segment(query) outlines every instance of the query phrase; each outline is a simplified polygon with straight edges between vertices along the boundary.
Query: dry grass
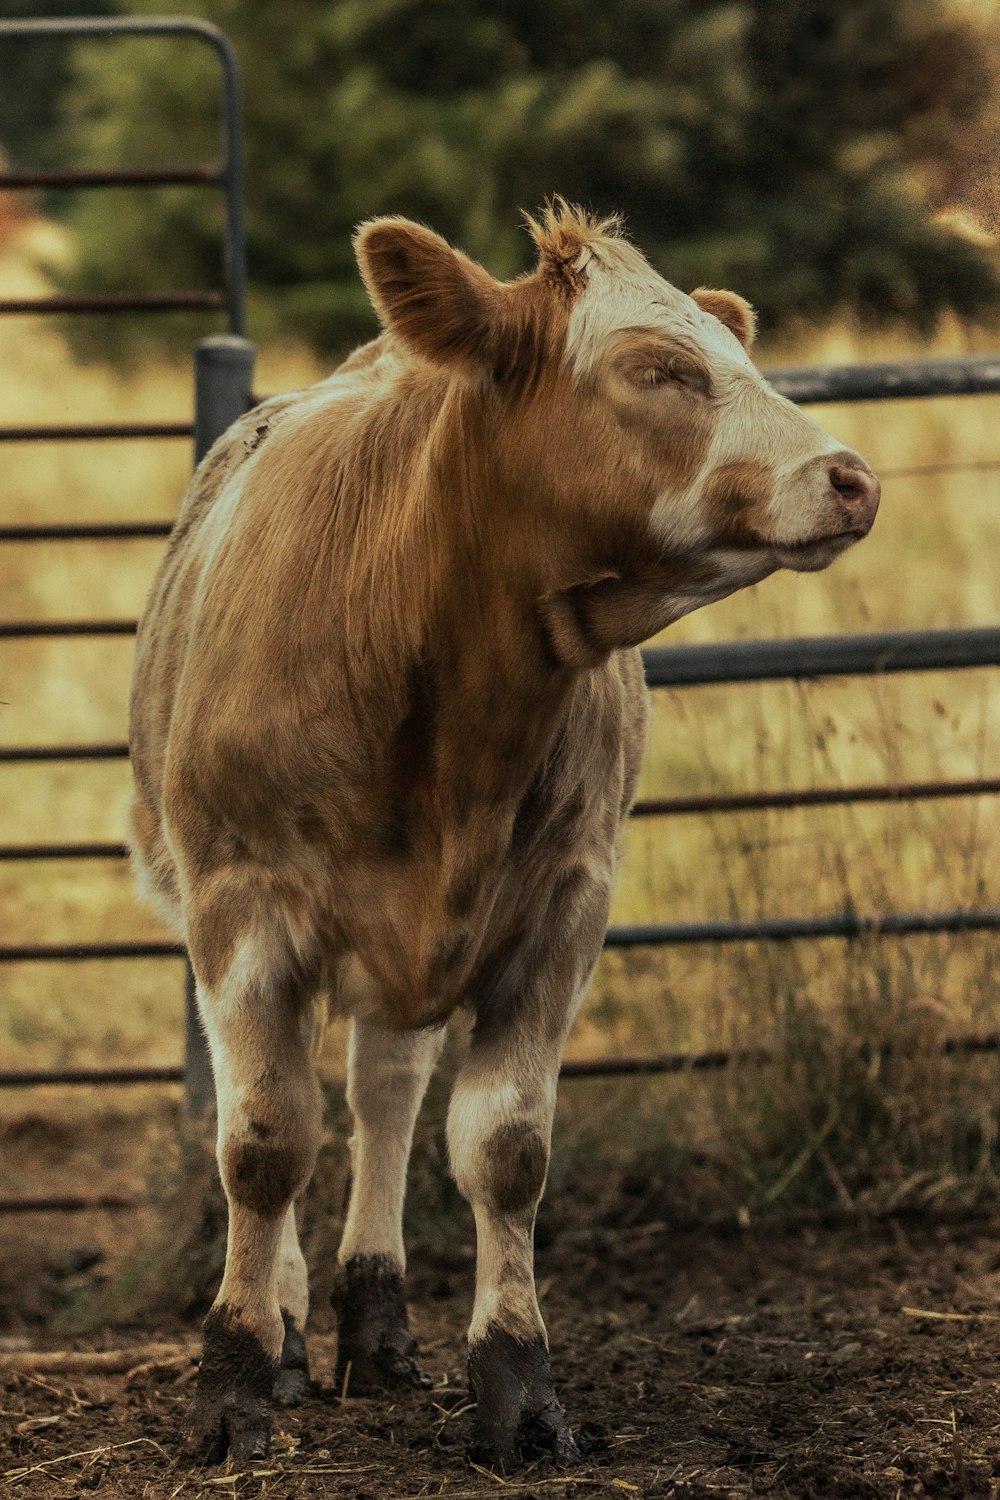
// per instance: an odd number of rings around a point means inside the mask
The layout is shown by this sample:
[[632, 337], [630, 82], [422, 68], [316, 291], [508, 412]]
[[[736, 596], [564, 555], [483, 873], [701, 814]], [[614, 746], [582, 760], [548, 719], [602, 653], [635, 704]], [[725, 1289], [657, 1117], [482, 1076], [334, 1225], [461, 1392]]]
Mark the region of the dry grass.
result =
[[[675, 1138], [722, 1153], [737, 1197], [780, 1199], [810, 1179], [815, 1191], [853, 1200], [842, 1162], [870, 1130], [882, 1149], [896, 1127], [899, 1177], [926, 1156], [939, 1180], [964, 1153], [989, 1161], [992, 1137], [974, 1068], [966, 1112], [943, 1103], [964, 1064], [930, 1062], [941, 1034], [988, 1025], [998, 966], [990, 938], [936, 938], [857, 945], [838, 943], [607, 955], [572, 1046], [576, 1054], [768, 1041], [789, 1064], [756, 1077], [643, 1086], [651, 1117], [668, 1107]], [[825, 575], [779, 577], [673, 627], [671, 642], [994, 623], [1000, 533], [999, 472], [966, 468], [930, 475], [897, 473], [925, 466], [1000, 462], [994, 398], [970, 398], [823, 410], [818, 417], [885, 474], [883, 511], [873, 537]], [[1000, 807], [984, 798], [926, 804], [652, 820], [632, 827], [614, 914], [616, 921], [988, 905], [1000, 838]], [[648, 794], [995, 773], [1000, 704], [994, 673], [967, 672], [807, 685], [771, 684], [658, 693], [643, 791]], [[7, 1066], [174, 1060], [181, 1052], [181, 978], [177, 964], [5, 965], [2, 1037]], [[5, 450], [3, 516], [8, 519], [167, 517], [176, 510], [190, 467], [186, 443], [22, 445]], [[0, 325], [0, 422], [189, 417], [192, 389], [188, 369], [152, 367], [124, 376], [72, 363], [57, 330], [8, 319]], [[4, 642], [0, 668], [3, 743], [117, 739], [123, 737], [129, 642]], [[5, 617], [130, 616], [141, 606], [160, 545], [74, 543], [0, 547], [0, 606]], [[156, 936], [156, 921], [134, 903], [124, 869], [92, 862], [0, 865], [0, 910], [7, 942]], [[0, 766], [0, 841], [121, 838], [128, 780], [124, 765]], [[988, 340], [951, 327], [930, 347], [835, 329], [762, 351], [762, 363], [841, 362], [986, 348]], [[894, 1115], [880, 1076], [866, 1086], [854, 1039], [866, 1040], [866, 1062], [890, 1034], [907, 1036], [922, 1060], [906, 1086], [921, 1087], [923, 1126]], [[276, 351], [262, 359], [257, 386], [273, 391], [314, 379], [320, 372], [302, 351]], [[28, 242], [0, 259], [0, 285], [26, 293], [41, 285]], [[829, 1122], [833, 1083], [853, 1100]], [[811, 1154], [788, 1176], [813, 1138]]]

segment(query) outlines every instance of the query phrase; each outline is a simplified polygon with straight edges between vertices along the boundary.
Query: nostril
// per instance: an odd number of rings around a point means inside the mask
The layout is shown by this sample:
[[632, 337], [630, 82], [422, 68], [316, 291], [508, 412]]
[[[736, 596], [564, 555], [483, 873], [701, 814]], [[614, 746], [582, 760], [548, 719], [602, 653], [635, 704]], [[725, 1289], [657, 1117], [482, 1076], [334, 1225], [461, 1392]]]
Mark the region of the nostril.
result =
[[840, 498], [851, 505], [866, 500], [872, 493], [875, 483], [873, 476], [867, 471], [857, 467], [838, 464], [830, 467], [829, 478], [832, 486], [837, 492]]
[[864, 514], [870, 513], [873, 521], [883, 489], [876, 477], [865, 462], [850, 463], [832, 463], [829, 467], [829, 480], [845, 505]]

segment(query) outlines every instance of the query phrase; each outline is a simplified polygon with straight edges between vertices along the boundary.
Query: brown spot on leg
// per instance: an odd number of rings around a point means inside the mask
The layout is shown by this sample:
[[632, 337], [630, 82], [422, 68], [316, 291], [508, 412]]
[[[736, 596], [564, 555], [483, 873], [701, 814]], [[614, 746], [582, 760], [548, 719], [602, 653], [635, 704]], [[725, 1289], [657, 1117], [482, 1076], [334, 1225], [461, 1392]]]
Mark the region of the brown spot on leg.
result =
[[338, 1392], [346, 1388], [349, 1395], [361, 1395], [380, 1390], [430, 1386], [431, 1380], [421, 1372], [416, 1362], [416, 1343], [409, 1331], [404, 1297], [402, 1272], [386, 1256], [354, 1256], [343, 1266], [338, 1284], [331, 1296], [338, 1323], [338, 1348], [335, 1380]]
[[268, 1356], [256, 1335], [238, 1322], [231, 1309], [223, 1304], [212, 1309], [206, 1317], [204, 1328], [204, 1349], [199, 1373], [197, 1394], [187, 1421], [186, 1448], [191, 1456], [213, 1464], [222, 1461], [228, 1450], [237, 1464], [267, 1455], [270, 1441], [271, 1397], [277, 1362]]
[[501, 1214], [516, 1214], [534, 1205], [542, 1195], [548, 1163], [548, 1152], [536, 1128], [526, 1120], [501, 1125], [483, 1145], [485, 1172], [485, 1195]]
[[[228, 1193], [240, 1205], [265, 1218], [274, 1218], [281, 1215], [302, 1185], [303, 1153], [291, 1147], [266, 1144], [260, 1139], [252, 1142], [226, 1142], [223, 1148], [221, 1165], [223, 1178]], [[254, 1132], [259, 1136], [260, 1126]]]
[[491, 1468], [508, 1472], [541, 1453], [550, 1454], [557, 1464], [569, 1465], [579, 1461], [580, 1455], [564, 1411], [555, 1394], [548, 1351], [541, 1336], [526, 1343], [501, 1330], [491, 1329], [484, 1338], [470, 1345], [468, 1366], [470, 1390], [477, 1404], [471, 1458]]

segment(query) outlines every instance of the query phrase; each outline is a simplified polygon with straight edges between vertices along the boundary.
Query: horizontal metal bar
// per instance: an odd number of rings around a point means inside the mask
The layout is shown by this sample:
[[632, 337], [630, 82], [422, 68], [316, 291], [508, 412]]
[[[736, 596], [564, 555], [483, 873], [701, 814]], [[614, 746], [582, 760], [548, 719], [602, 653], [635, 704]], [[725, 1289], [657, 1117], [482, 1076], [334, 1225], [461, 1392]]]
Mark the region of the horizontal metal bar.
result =
[[776, 640], [735, 641], [718, 644], [647, 648], [643, 653], [647, 684], [652, 688], [746, 681], [811, 678], [980, 667], [1000, 664], [1000, 628], [988, 627], [925, 631], [888, 632]]
[[[944, 783], [913, 783], [890, 786], [866, 786], [813, 789], [792, 789], [785, 791], [664, 799], [647, 799], [637, 802], [632, 809], [632, 817], [718, 813], [861, 803], [889, 802], [1000, 794], [999, 779]], [[90, 842], [23, 845], [0, 845], [0, 861], [77, 859], [84, 858], [125, 858], [129, 853], [127, 844]]]
[[[635, 1058], [607, 1058], [563, 1063], [560, 1076], [567, 1079], [581, 1078], [665, 1074], [721, 1070], [732, 1065], [766, 1066], [775, 1060], [773, 1052], [757, 1049], [712, 1050], [699, 1053], [677, 1053]], [[974, 1034], [946, 1038], [938, 1049], [943, 1056], [986, 1054], [1000, 1051], [1000, 1034]], [[892, 1055], [895, 1049], [889, 1044], [879, 1049], [882, 1055]]]
[[[633, 816], [698, 814], [747, 810], [781, 809], [859, 802], [899, 801], [1000, 793], [1000, 780], [982, 782], [913, 784], [901, 787], [867, 787], [809, 790], [713, 797], [648, 800], [636, 803], [632, 811]], [[119, 859], [128, 857], [128, 845], [122, 842], [81, 842], [77, 843], [42, 843], [26, 845], [0, 845], [0, 862], [90, 859]]]
[[57, 524], [47, 525], [20, 525], [0, 526], [0, 543], [112, 540], [136, 540], [166, 538], [172, 530], [174, 522], [167, 520], [154, 522]]
[[136, 942], [5, 945], [0, 946], [0, 963], [11, 962], [83, 961], [149, 958], [184, 957], [185, 951], [182, 945], [168, 942]]
[[38, 1197], [24, 1197], [6, 1196], [0, 1197], [0, 1215], [59, 1212], [113, 1212], [134, 1210], [137, 1206], [134, 1199], [115, 1194], [100, 1194], [95, 1196], [69, 1195]]
[[71, 39], [89, 36], [166, 36], [187, 35], [210, 42], [218, 48], [222, 44], [231, 49], [228, 39], [213, 23], [196, 18], [176, 16], [132, 17], [114, 15], [106, 17], [17, 18], [0, 20], [0, 40], [9, 37]]
[[80, 745], [0, 747], [0, 764], [8, 764], [91, 760], [98, 761], [128, 759], [128, 745], [120, 742]]
[[[763, 919], [747, 922], [717, 922], [678, 924], [624, 925], [608, 929], [604, 945], [611, 949], [647, 946], [754, 941], [779, 941], [823, 937], [899, 936], [911, 934], [1000, 930], [1000, 909], [976, 909], [928, 913], [841, 914], [830, 916]], [[12, 945], [0, 946], [0, 963], [69, 960], [76, 961], [127, 958], [183, 957], [186, 949], [180, 944], [165, 942], [99, 943]]]
[[216, 165], [186, 168], [138, 169], [78, 169], [54, 171], [0, 171], [0, 190], [14, 190], [61, 187], [86, 188], [182, 185], [226, 187], [226, 174]]
[[763, 372], [774, 388], [789, 399], [799, 404], [836, 403], [1000, 392], [1000, 353], [975, 356], [880, 363], [861, 365], [801, 367], [770, 369]]
[[193, 437], [193, 422], [154, 423], [104, 424], [67, 424], [0, 427], [0, 442], [140, 440], [186, 438]]
[[927, 933], [954, 933], [1000, 929], [1000, 908], [922, 913], [895, 912], [863, 915], [847, 913], [827, 916], [766, 918], [743, 922], [625, 925], [609, 928], [604, 942], [607, 948], [757, 941], [786, 941], [811, 938], [858, 938], [864, 936], [900, 936]]
[[223, 292], [214, 290], [167, 293], [136, 293], [69, 295], [58, 295], [41, 298], [0, 298], [0, 315], [39, 315], [132, 312], [168, 312], [186, 310], [201, 310], [226, 309], [226, 297]]
[[120, 859], [128, 857], [128, 846], [122, 842], [91, 842], [87, 843], [43, 843], [27, 845], [0, 845], [0, 862], [9, 862], [49, 860], [104, 859]]
[[[682, 647], [650, 648], [643, 653], [647, 684], [652, 688], [722, 683], [980, 667], [1000, 664], [1000, 628], [984, 628], [789, 639], [776, 641], [743, 641]], [[0, 622], [0, 638], [20, 638], [86, 635], [122, 636], [136, 633], [137, 621], [80, 621]]]
[[182, 1066], [161, 1065], [111, 1068], [25, 1069], [0, 1071], [0, 1089], [45, 1086], [125, 1086], [183, 1082], [184, 1070]]
[[632, 813], [634, 817], [715, 813], [863, 803], [916, 801], [943, 798], [1000, 794], [1000, 778], [948, 782], [919, 782], [822, 788], [796, 788], [784, 790], [653, 799], [643, 799], [633, 804]]
[[135, 620], [112, 621], [90, 620], [71, 621], [0, 621], [0, 639], [20, 639], [87, 636], [130, 636], [136, 634], [137, 624]]
[[[765, 1066], [774, 1060], [773, 1053], [763, 1048], [747, 1049], [713, 1049], [701, 1052], [661, 1054], [644, 1057], [603, 1058], [563, 1062], [559, 1075], [565, 1079], [717, 1071], [732, 1065]], [[138, 1067], [5, 1070], [0, 1073], [0, 1089], [53, 1086], [144, 1086], [156, 1084], [181, 1084], [185, 1075], [183, 1066], [156, 1065]], [[946, 1038], [939, 1048], [942, 1055], [972, 1055], [1000, 1051], [1000, 1037], [996, 1034], [973, 1034]], [[880, 1050], [891, 1053], [891, 1046]]]
[[[718, 1071], [736, 1063], [765, 1063], [770, 1060], [770, 1054], [761, 1049], [750, 1051], [715, 1050], [699, 1053], [684, 1053], [657, 1055], [643, 1058], [607, 1058], [563, 1063], [560, 1072], [561, 1079], [626, 1076], [648, 1074], [671, 1074], [687, 1072]], [[3, 1087], [3, 1075], [0, 1075], [0, 1087]]]

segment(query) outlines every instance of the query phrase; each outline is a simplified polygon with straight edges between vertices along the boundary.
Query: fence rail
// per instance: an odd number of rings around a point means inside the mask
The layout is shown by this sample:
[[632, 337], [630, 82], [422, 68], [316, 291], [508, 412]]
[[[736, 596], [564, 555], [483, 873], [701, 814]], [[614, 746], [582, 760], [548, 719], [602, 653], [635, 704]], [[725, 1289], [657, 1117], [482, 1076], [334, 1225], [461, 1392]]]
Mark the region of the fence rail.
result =
[[988, 355], [876, 363], [847, 366], [830, 366], [771, 369], [766, 372], [769, 380], [780, 393], [798, 404], [848, 403], [892, 399], [924, 399], [930, 397], [1000, 393], [1000, 353]]
[[[189, 438], [193, 435], [193, 424], [189, 422], [138, 422], [123, 424], [54, 424], [11, 427], [0, 427], [0, 442], [102, 441]], [[5, 534], [12, 528], [4, 528], [0, 540], [21, 539]]]

